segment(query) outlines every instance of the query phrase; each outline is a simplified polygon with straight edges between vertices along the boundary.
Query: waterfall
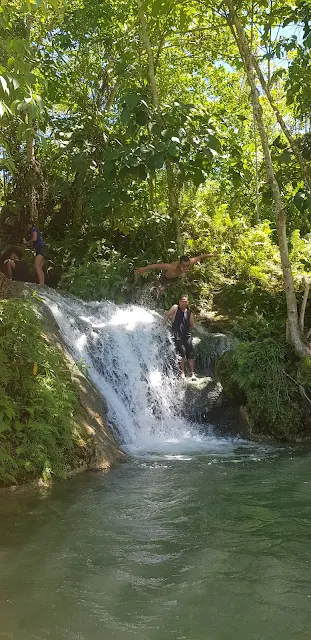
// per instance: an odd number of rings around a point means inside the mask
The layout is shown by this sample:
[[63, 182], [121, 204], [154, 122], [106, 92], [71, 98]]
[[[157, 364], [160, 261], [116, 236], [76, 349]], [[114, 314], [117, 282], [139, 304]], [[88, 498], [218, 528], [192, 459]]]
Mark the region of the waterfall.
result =
[[117, 305], [109, 301], [93, 302], [84, 302], [71, 296], [64, 296], [52, 290], [39, 293], [56, 320], [64, 340], [75, 361], [86, 367], [89, 377], [104, 396], [108, 406], [110, 424], [124, 448], [132, 452], [147, 452], [183, 450], [200, 448], [203, 444], [213, 448], [216, 443], [220, 444], [213, 435], [202, 434], [199, 427], [188, 422], [182, 416], [182, 411], [185, 386], [178, 376], [176, 357], [167, 327], [164, 327], [162, 317], [156, 312], [137, 305]]

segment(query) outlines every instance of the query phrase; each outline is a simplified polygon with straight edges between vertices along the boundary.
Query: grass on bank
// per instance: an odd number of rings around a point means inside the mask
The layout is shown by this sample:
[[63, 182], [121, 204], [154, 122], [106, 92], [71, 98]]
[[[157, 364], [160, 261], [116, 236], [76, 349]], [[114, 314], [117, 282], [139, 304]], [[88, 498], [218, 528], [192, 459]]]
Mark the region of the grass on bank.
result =
[[75, 421], [75, 414], [77, 407], [77, 395], [72, 383], [69, 370], [61, 353], [48, 344], [43, 335], [43, 327], [29, 300], [5, 300], [0, 302], [0, 485], [27, 482], [41, 475], [46, 481], [52, 476], [65, 477], [68, 470], [80, 458], [85, 447], [84, 437]]

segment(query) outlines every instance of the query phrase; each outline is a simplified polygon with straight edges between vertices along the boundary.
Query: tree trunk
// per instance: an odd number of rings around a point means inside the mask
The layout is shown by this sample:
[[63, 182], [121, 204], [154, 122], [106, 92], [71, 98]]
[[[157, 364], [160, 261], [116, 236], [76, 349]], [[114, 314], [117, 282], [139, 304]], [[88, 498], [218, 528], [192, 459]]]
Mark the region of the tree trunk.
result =
[[153, 103], [156, 108], [159, 106], [158, 94], [156, 82], [155, 77], [155, 71], [153, 54], [150, 40], [148, 30], [147, 22], [143, 7], [141, 0], [137, 0], [138, 10], [138, 14], [142, 30], [143, 39], [145, 47], [147, 53], [148, 63], [148, 72], [152, 95]]
[[[35, 136], [32, 134], [27, 137], [26, 146], [27, 172], [28, 184], [29, 211], [30, 221], [38, 224], [37, 191], [35, 186], [36, 180], [36, 172], [35, 143]], [[25, 23], [26, 31], [26, 38], [29, 44], [31, 43], [31, 32], [33, 24], [33, 14], [29, 13], [26, 17]], [[30, 110], [26, 116], [26, 121], [30, 130], [32, 129], [33, 123], [33, 119]]]
[[118, 88], [118, 82], [116, 81], [114, 85], [112, 87], [108, 96], [106, 105], [105, 106], [105, 112], [109, 112], [113, 104]]
[[168, 189], [169, 203], [170, 208], [171, 216], [174, 222], [175, 227], [176, 239], [177, 246], [180, 254], [182, 253], [182, 239], [180, 225], [179, 208], [179, 204], [175, 180], [174, 169], [172, 164], [168, 159], [166, 162], [166, 168]]
[[260, 219], [259, 193], [259, 177], [258, 156], [258, 150], [257, 137], [256, 122], [254, 112], [253, 110], [253, 127], [254, 135], [255, 157], [255, 170], [256, 192], [256, 222], [259, 223]]
[[154, 177], [153, 173], [150, 173], [148, 176], [149, 197], [149, 204], [151, 211], [154, 211]]
[[[155, 108], [159, 108], [159, 100], [157, 86], [155, 76], [155, 69], [154, 58], [148, 31], [148, 27], [146, 18], [141, 0], [137, 0], [138, 10], [138, 15], [141, 25], [143, 40], [147, 55], [148, 61], [148, 73], [153, 103]], [[180, 218], [179, 201], [175, 181], [174, 170], [172, 164], [168, 158], [165, 163], [167, 179], [167, 184], [169, 207], [170, 213], [175, 226], [176, 241], [180, 253], [182, 249], [182, 241], [180, 227]]]
[[77, 171], [71, 186], [71, 210], [72, 222], [75, 229], [78, 229], [81, 222], [83, 211], [83, 187], [85, 179], [85, 172], [81, 172]]
[[[272, 96], [270, 89], [270, 81], [266, 82], [258, 61], [256, 57], [253, 53], [250, 46], [251, 58], [253, 67], [255, 70], [262, 88], [267, 98], [277, 120], [293, 152], [299, 165], [304, 181], [309, 193], [311, 193], [311, 182], [308, 169], [298, 145], [293, 137], [284, 120]], [[230, 27], [239, 49], [240, 48], [236, 33], [233, 28], [232, 23], [230, 23]], [[249, 46], [244, 32], [243, 32], [246, 44]]]
[[236, 33], [236, 39], [247, 76], [251, 90], [254, 113], [258, 128], [265, 160], [267, 179], [272, 191], [276, 214], [276, 222], [281, 261], [287, 308], [287, 315], [290, 338], [293, 347], [296, 353], [299, 357], [303, 357], [307, 355], [306, 345], [303, 343], [300, 331], [298, 317], [297, 303], [289, 256], [286, 232], [286, 215], [279, 187], [274, 173], [266, 130], [264, 125], [257, 87], [254, 73], [252, 53], [247, 40], [242, 26], [237, 16], [232, 0], [224, 0], [229, 10], [228, 22], [235, 27]]
[[[35, 148], [35, 139], [33, 135], [30, 135], [27, 140], [26, 146], [27, 160], [28, 173], [29, 183], [29, 214], [31, 222], [38, 224], [37, 196], [36, 189], [34, 185], [34, 173], [36, 169]], [[28, 125], [31, 126], [31, 121]]]

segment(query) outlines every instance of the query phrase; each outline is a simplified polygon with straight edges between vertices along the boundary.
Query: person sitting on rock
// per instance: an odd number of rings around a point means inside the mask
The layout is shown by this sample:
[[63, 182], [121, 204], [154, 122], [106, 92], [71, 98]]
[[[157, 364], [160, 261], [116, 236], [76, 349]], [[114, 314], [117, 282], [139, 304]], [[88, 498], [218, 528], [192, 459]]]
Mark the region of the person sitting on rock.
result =
[[22, 256], [22, 249], [18, 247], [14, 247], [10, 246], [5, 249], [2, 253], [1, 259], [2, 265], [2, 270], [4, 274], [9, 279], [14, 281], [27, 282], [31, 282], [34, 280], [31, 276], [30, 270], [27, 263], [21, 260]]
[[188, 308], [189, 300], [187, 295], [182, 295], [178, 304], [174, 304], [165, 314], [164, 319], [165, 324], [171, 317], [172, 321], [172, 325], [171, 329], [176, 350], [180, 358], [181, 377], [185, 379], [185, 365], [187, 359], [191, 375], [192, 380], [195, 380], [194, 365], [194, 353], [191, 332], [190, 330], [194, 327], [194, 317], [192, 311]]

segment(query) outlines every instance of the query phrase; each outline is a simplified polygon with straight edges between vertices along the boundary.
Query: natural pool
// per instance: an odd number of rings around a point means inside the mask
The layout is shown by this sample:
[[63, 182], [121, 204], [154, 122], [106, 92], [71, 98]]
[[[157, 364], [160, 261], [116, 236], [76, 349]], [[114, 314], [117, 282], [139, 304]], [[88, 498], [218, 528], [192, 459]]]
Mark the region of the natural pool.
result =
[[311, 461], [309, 452], [287, 448], [241, 447], [237, 445], [207, 453], [172, 454], [138, 457], [107, 475], [87, 474], [56, 486], [49, 493], [26, 492], [0, 495], [1, 534], [0, 576], [1, 610], [0, 638], [15, 640], [135, 640], [241, 640], [310, 638], [311, 618]]

